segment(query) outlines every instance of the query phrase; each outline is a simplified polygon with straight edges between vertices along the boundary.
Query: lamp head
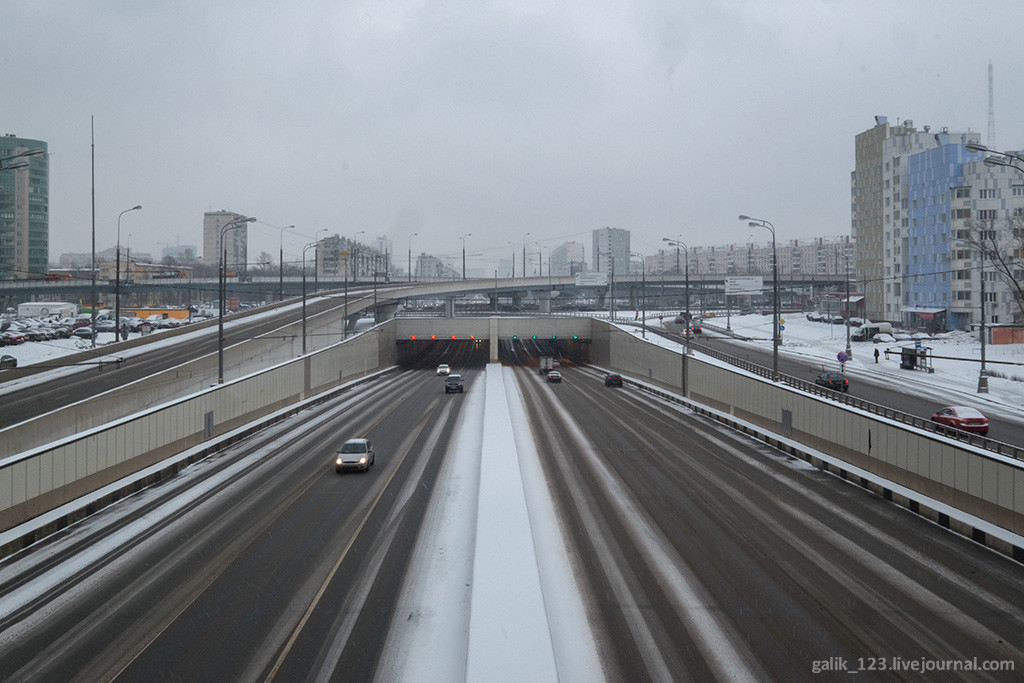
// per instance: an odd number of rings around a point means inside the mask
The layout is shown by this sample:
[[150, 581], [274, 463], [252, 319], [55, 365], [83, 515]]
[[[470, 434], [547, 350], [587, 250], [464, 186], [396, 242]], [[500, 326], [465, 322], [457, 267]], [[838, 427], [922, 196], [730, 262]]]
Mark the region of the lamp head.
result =
[[746, 215], [740, 215], [739, 218], [740, 221], [750, 220], [750, 217]]

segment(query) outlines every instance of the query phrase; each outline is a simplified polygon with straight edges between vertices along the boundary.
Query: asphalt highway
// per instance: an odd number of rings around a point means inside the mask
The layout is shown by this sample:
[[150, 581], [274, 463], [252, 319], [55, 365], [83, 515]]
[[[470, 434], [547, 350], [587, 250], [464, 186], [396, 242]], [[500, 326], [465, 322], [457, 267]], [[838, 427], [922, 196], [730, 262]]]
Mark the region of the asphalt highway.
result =
[[[850, 484], [631, 387], [607, 388], [594, 370], [562, 366], [563, 383], [552, 384], [526, 365], [508, 371], [505, 379], [524, 412], [575, 582], [604, 680], [805, 680], [822, 671], [830, 680], [916, 678], [904, 667], [943, 666], [944, 680], [1017, 680], [1024, 664], [1024, 584], [1021, 566]], [[394, 665], [390, 637], [413, 617], [397, 607], [411, 584], [432, 504], [452, 492], [451, 463], [474, 423], [466, 417], [486, 402], [484, 358], [464, 348], [446, 358], [466, 379], [466, 394], [445, 394], [432, 366], [400, 372], [291, 418], [0, 562], [0, 668], [6, 679], [22, 681], [383, 680]], [[377, 462], [367, 474], [336, 474], [330, 462], [334, 448], [351, 435], [373, 439]], [[431, 679], [444, 653], [434, 652], [428, 661], [408, 662], [403, 670], [410, 680]], [[545, 596], [550, 621], [564, 600], [547, 586]], [[466, 634], [456, 632], [441, 640], [458, 653]], [[962, 670], [965, 662], [999, 669], [981, 674]], [[470, 609], [466, 604], [435, 604], [436, 611]]]

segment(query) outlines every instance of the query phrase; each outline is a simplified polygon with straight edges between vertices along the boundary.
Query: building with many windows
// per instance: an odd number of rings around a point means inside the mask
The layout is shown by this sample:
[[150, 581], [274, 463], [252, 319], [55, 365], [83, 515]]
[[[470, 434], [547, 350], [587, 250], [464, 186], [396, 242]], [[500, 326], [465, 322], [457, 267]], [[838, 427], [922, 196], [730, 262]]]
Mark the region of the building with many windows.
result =
[[[943, 127], [937, 134], [926, 126], [919, 132], [910, 120], [892, 127], [884, 117], [876, 117], [876, 126], [856, 136], [856, 168], [852, 176], [852, 229], [857, 247], [856, 264], [857, 279], [864, 283], [867, 317], [915, 328], [934, 330], [967, 329], [977, 326], [982, 320], [991, 325], [1014, 322], [1021, 318], [1016, 289], [1013, 285], [1021, 271], [1013, 262], [1024, 244], [1024, 168], [985, 165], [983, 152], [969, 152], [966, 145], [979, 142], [979, 132], [952, 132]], [[994, 267], [996, 259], [1002, 263], [1002, 273]], [[989, 251], [983, 260], [982, 247]]]
[[[379, 281], [386, 281], [389, 276], [388, 256], [385, 252], [373, 246], [363, 244], [352, 239], [335, 234], [321, 240], [309, 256], [310, 261], [316, 260], [316, 275], [332, 278], [347, 278], [351, 280], [372, 280], [376, 277]], [[376, 244], [390, 244], [377, 239]]]
[[592, 231], [592, 271], [610, 273], [615, 271], [622, 272], [629, 272], [630, 238], [630, 233], [627, 229], [607, 227]]
[[[48, 166], [47, 143], [38, 140], [21, 138], [8, 134], [0, 138], [0, 280], [43, 278], [47, 272], [49, 223]], [[42, 155], [22, 156], [37, 150], [43, 150]]]
[[573, 276], [577, 273], [586, 270], [584, 245], [577, 242], [567, 242], [551, 250], [549, 268], [550, 274], [554, 276]]
[[879, 321], [901, 322], [907, 299], [905, 284], [908, 264], [913, 260], [909, 240], [910, 216], [908, 163], [911, 156], [946, 145], [962, 145], [980, 140], [976, 132], [950, 132], [946, 127], [936, 134], [926, 125], [919, 131], [910, 119], [892, 126], [884, 116], [875, 116], [876, 126], [855, 136], [855, 169], [851, 175], [851, 234], [857, 245], [856, 268], [857, 278], [865, 284], [866, 316]]
[[908, 163], [909, 191], [908, 226], [905, 242], [906, 261], [902, 279], [902, 290], [905, 294], [900, 322], [911, 327], [935, 329], [964, 329], [981, 322], [984, 281], [984, 316], [986, 324], [1012, 323], [1018, 311], [1012, 292], [998, 272], [982, 258], [982, 245], [1012, 258], [1021, 241], [1015, 231], [1024, 215], [1024, 173], [1011, 167], [984, 165], [982, 153], [967, 151], [963, 142], [957, 139], [937, 148], [911, 156]]
[[239, 223], [223, 232], [223, 246], [221, 242], [221, 234], [224, 227], [231, 222], [245, 217], [237, 213], [223, 210], [204, 213], [203, 232], [203, 265], [219, 267], [223, 252], [226, 248], [225, 272], [233, 272], [242, 273], [246, 272], [248, 263], [247, 248], [248, 223]]

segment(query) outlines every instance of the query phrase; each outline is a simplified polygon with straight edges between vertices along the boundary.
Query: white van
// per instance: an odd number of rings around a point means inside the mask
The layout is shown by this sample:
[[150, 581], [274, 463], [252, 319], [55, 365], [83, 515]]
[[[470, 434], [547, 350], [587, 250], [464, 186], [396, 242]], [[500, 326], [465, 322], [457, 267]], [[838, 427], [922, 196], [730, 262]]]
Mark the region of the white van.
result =
[[880, 322], [876, 323], [866, 321], [851, 335], [851, 339], [855, 341], [869, 341], [873, 339], [876, 334], [882, 334], [893, 335], [893, 330], [891, 324], [887, 322]]

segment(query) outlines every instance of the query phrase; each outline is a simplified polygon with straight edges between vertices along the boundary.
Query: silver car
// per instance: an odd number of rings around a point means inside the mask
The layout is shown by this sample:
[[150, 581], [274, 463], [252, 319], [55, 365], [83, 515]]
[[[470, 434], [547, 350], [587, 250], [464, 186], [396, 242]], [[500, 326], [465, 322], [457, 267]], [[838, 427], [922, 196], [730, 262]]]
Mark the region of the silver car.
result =
[[346, 441], [337, 452], [335, 462], [336, 471], [340, 473], [349, 470], [353, 470], [365, 472], [374, 464], [374, 451], [370, 439], [357, 438]]

